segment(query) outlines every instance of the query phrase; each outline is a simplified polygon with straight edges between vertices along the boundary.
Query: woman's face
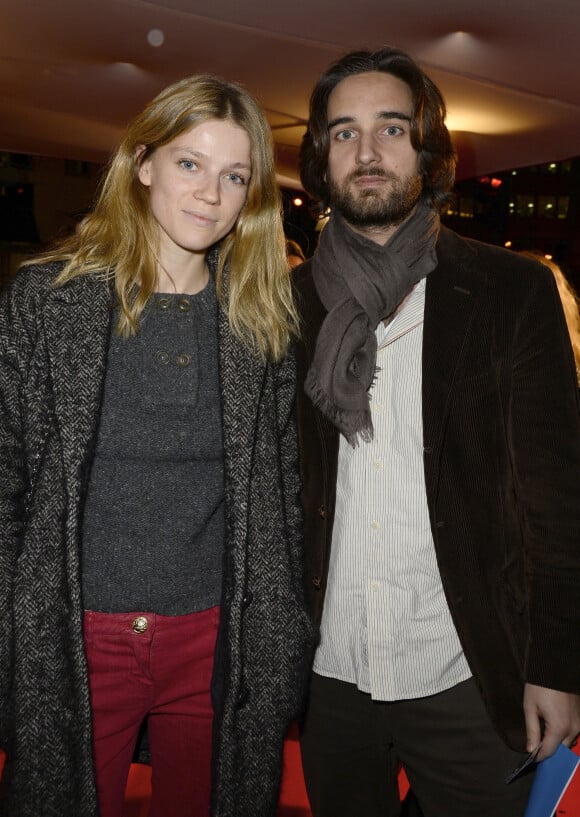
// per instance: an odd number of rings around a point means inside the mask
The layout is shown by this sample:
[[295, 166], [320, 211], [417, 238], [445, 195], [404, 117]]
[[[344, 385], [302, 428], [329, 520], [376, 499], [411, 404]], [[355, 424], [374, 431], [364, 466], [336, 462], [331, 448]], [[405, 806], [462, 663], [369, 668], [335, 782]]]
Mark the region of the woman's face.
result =
[[160, 228], [160, 254], [162, 263], [167, 264], [185, 254], [204, 254], [208, 248], [231, 231], [246, 200], [251, 173], [250, 140], [247, 132], [230, 121], [213, 119], [195, 126], [156, 150], [141, 163], [138, 176], [141, 182], [150, 189], [151, 210]]

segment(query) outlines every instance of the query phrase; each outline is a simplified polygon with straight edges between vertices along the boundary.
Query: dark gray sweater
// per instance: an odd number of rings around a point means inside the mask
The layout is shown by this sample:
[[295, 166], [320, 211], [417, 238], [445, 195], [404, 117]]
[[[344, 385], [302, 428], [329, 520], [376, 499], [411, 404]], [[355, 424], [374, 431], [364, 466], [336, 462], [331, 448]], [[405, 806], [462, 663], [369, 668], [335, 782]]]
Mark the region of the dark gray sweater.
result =
[[221, 593], [224, 532], [224, 503], [222, 418], [218, 372], [217, 305], [213, 280], [197, 296], [155, 294], [147, 305], [137, 335], [127, 339], [111, 334], [98, 435], [83, 518], [82, 553], [82, 583], [84, 609], [107, 612], [150, 611], [165, 615], [181, 615], [218, 605]]

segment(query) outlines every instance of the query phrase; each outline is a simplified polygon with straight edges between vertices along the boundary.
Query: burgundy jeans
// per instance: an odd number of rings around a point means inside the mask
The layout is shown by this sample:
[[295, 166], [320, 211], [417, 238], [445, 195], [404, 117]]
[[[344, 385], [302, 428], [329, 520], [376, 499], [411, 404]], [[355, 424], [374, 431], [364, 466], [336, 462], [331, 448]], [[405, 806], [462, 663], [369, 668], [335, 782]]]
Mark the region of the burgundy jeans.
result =
[[84, 631], [93, 718], [93, 742], [100, 817], [121, 817], [128, 773], [141, 723], [148, 716], [148, 732], [152, 766], [152, 795], [149, 817], [209, 817], [211, 746], [213, 711], [209, 694], [219, 616], [219, 606], [202, 612], [172, 617], [143, 612], [116, 614], [85, 612]]

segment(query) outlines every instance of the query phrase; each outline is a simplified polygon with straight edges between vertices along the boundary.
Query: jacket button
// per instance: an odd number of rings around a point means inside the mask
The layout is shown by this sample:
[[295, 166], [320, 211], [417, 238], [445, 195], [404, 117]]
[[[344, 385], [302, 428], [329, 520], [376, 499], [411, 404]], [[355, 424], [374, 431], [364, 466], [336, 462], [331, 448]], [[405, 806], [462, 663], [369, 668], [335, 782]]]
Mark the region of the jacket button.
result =
[[189, 311], [191, 307], [191, 304], [188, 298], [180, 298], [178, 302], [178, 307], [180, 311], [185, 312]]
[[131, 626], [132, 626], [133, 631], [137, 633], [141, 633], [145, 632], [148, 628], [148, 621], [146, 617], [142, 616], [137, 616], [133, 621]]
[[191, 362], [191, 358], [189, 354], [183, 352], [177, 355], [176, 361], [179, 366], [183, 367], [187, 367]]
[[321, 518], [325, 518], [326, 516], [326, 509], [324, 505], [321, 505], [318, 509], [318, 513]]
[[163, 350], [158, 350], [155, 354], [155, 361], [161, 365], [168, 365], [170, 358], [168, 352]]
[[247, 590], [242, 600], [243, 606], [247, 607], [252, 603], [253, 599], [253, 593], [249, 590]]
[[321, 577], [319, 576], [314, 576], [312, 579], [312, 584], [318, 591], [321, 587]]

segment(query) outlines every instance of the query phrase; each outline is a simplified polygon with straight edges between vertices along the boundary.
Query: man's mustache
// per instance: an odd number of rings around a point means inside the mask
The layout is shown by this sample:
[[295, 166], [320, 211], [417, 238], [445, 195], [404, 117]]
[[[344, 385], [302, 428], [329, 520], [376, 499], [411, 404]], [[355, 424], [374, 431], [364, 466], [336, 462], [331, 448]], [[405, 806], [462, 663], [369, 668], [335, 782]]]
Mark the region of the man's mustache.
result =
[[363, 168], [355, 170], [348, 176], [347, 181], [350, 182], [362, 177], [368, 177], [375, 176], [392, 181], [397, 181], [397, 176], [393, 173], [380, 168], [376, 167], [367, 169]]

